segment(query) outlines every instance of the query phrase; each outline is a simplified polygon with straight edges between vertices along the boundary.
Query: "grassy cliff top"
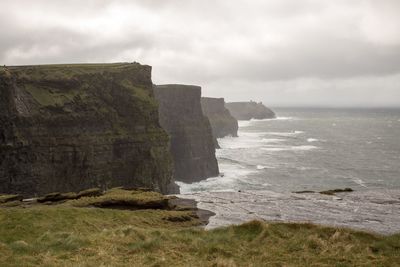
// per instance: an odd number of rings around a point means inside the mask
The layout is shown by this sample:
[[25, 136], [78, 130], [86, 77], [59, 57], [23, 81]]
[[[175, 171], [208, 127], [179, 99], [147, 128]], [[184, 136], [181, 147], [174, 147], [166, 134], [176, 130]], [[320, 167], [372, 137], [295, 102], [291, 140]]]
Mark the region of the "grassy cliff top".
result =
[[88, 74], [101, 73], [106, 72], [113, 73], [136, 70], [145, 70], [151, 72], [151, 67], [147, 65], [142, 65], [138, 63], [134, 62], [135, 63], [112, 63], [106, 64], [102, 63], [94, 64], [60, 64], [38, 65], [10, 66], [4, 66], [0, 67], [0, 73], [4, 72], [7, 69], [10, 73], [18, 75], [19, 78], [24, 78], [29, 80], [44, 79], [67, 79], [72, 77], [76, 75]]
[[25, 65], [5, 66], [1, 66], [1, 68], [7, 68], [11, 70], [38, 69], [46, 70], [55, 69], [78, 69], [88, 71], [98, 70], [105, 69], [111, 70], [112, 69], [118, 70], [119, 69], [144, 66], [149, 67], [148, 65], [143, 65], [139, 63], [135, 62], [132, 63], [128, 62], [120, 62], [116, 63], [87, 63], [65, 64], [53, 64], [31, 65]]
[[102, 197], [84, 198], [79, 202], [71, 201], [58, 205], [33, 205], [29, 207], [16, 207], [0, 208], [0, 266], [181, 266], [400, 266], [400, 234], [389, 236], [382, 236], [345, 229], [318, 226], [310, 224], [270, 223], [255, 221], [241, 225], [221, 228], [209, 231], [196, 227], [198, 221], [187, 211], [152, 209], [129, 210], [82, 207], [75, 204], [94, 205], [98, 202], [119, 199], [150, 201], [158, 201], [163, 196], [150, 192], [131, 192], [116, 190]]
[[[43, 65], [11, 66], [6, 66], [0, 67], [0, 77], [14, 78], [11, 81], [16, 84], [19, 90], [16, 90], [16, 94], [21, 94], [17, 98], [26, 105], [31, 112], [35, 111], [39, 107], [62, 107], [66, 105], [75, 106], [81, 102], [86, 104], [86, 108], [91, 102], [94, 109], [99, 109], [114, 108], [126, 99], [133, 98], [132, 102], [136, 99], [140, 104], [133, 103], [131, 107], [156, 109], [156, 104], [152, 94], [151, 66], [135, 63], [88, 64], [65, 64]], [[28, 98], [32, 97], [34, 101], [33, 102]], [[37, 106], [32, 107], [33, 103]]]

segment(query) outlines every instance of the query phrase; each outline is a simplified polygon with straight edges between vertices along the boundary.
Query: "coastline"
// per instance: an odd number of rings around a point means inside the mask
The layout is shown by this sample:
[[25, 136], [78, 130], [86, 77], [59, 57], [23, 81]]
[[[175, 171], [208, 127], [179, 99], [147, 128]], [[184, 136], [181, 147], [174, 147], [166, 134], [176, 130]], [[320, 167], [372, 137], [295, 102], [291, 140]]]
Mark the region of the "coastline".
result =
[[[53, 203], [50, 198], [63, 196], [72, 197], [68, 194], [52, 194], [44, 198], [45, 203], [28, 203], [17, 200], [5, 203], [0, 209], [0, 262], [8, 266], [169, 266], [336, 266], [338, 262], [346, 263], [342, 266], [395, 266], [399, 261], [400, 234], [386, 236], [334, 227], [327, 227], [309, 223], [284, 223], [250, 219], [247, 223], [214, 228], [217, 217], [221, 217], [221, 213], [210, 218], [210, 224], [205, 230], [200, 220], [208, 219], [211, 213], [201, 210], [207, 205], [205, 201], [198, 203], [184, 195], [185, 199], [179, 199], [173, 196], [165, 196], [146, 190], [133, 191], [116, 188], [100, 196], [85, 197]], [[243, 203], [252, 199], [248, 192], [242, 192], [247, 198]], [[222, 204], [227, 199], [219, 198], [217, 205]], [[241, 206], [241, 199], [231, 202]], [[194, 205], [201, 209], [195, 211]]]
[[270, 191], [213, 192], [200, 192], [176, 196], [196, 200], [198, 208], [211, 211], [216, 214], [210, 217], [205, 229], [212, 229], [224, 226], [241, 224], [253, 220], [259, 220], [269, 222], [300, 223], [310, 223], [330, 227], [348, 228], [354, 230], [359, 230], [377, 234], [389, 235], [400, 232], [398, 221], [400, 217], [400, 189], [384, 189], [380, 190], [369, 190], [346, 193], [338, 193], [334, 195], [325, 195], [317, 193], [278, 193]]

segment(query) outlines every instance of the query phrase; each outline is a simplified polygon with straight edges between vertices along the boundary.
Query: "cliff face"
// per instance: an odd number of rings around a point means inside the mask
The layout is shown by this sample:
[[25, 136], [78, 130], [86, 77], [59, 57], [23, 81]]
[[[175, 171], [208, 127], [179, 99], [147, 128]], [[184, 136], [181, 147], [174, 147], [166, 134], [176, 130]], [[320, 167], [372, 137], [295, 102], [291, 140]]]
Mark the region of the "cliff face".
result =
[[230, 114], [229, 110], [225, 108], [225, 103], [223, 98], [214, 98], [204, 97], [200, 99], [203, 112], [208, 118], [211, 125], [214, 138], [221, 138], [226, 136], [230, 136], [237, 137], [238, 123], [236, 119]]
[[155, 95], [159, 103], [159, 114], [161, 126], [171, 135], [171, 150], [174, 161], [175, 169], [175, 179], [184, 182], [195, 182], [210, 177], [217, 176], [219, 173], [218, 165], [216, 160], [211, 127], [207, 118], [203, 114], [200, 102], [201, 94], [201, 87], [185, 85], [160, 85], [154, 87]]
[[249, 102], [236, 102], [226, 103], [225, 106], [230, 112], [235, 119], [240, 120], [249, 120], [254, 118], [255, 119], [262, 119], [275, 118], [276, 116], [274, 112], [270, 109], [265, 106], [260, 102], [261, 103], [259, 103], [251, 101]]
[[27, 196], [52, 192], [78, 191], [86, 188], [95, 187], [107, 188], [116, 186], [141, 187], [148, 187], [166, 194], [172, 182], [172, 161], [169, 150], [169, 138], [158, 122], [158, 107], [152, 92], [151, 67], [134, 63], [115, 64], [49, 65], [0, 68], [0, 193], [19, 193]]

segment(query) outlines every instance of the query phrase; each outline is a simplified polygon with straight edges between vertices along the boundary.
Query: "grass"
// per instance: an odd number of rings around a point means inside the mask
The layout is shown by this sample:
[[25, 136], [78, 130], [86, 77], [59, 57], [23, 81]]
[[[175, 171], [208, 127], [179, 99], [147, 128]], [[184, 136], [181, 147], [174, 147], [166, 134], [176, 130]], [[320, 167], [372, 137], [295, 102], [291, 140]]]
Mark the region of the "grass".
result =
[[254, 221], [237, 226], [226, 227], [208, 231], [198, 228], [199, 220], [189, 211], [182, 211], [153, 209], [127, 210], [94, 208], [77, 206], [91, 206], [95, 203], [116, 198], [146, 202], [161, 199], [159, 194], [151, 192], [134, 192], [116, 189], [103, 196], [82, 198], [78, 200], [73, 200], [57, 205], [33, 205], [25, 207], [0, 208], [0, 266], [180, 266], [400, 266], [400, 234], [389, 236], [383, 236], [343, 229], [318, 226], [310, 224], [270, 223]]
[[41, 106], [60, 106], [64, 105], [64, 103], [72, 101], [75, 96], [78, 95], [78, 91], [58, 92], [56, 90], [49, 88], [37, 86], [33, 86], [30, 84], [26, 84], [25, 88]]
[[107, 194], [97, 197], [84, 197], [70, 202], [71, 205], [77, 207], [115, 207], [129, 209], [152, 209], [156, 208], [161, 209], [168, 209], [168, 198], [161, 194], [156, 192], [137, 191], [125, 190], [118, 188], [114, 188], [107, 192]]
[[[29, 80], [57, 79], [68, 79], [80, 74], [87, 74], [103, 72], [105, 71], [110, 72], [120, 72], [125, 70], [140, 69], [144, 66], [137, 63], [101, 63], [97, 64], [59, 64], [37, 65], [13, 66], [6, 67], [13, 72], [18, 74], [21, 78], [25, 78]], [[1, 69], [5, 69], [2, 66]]]

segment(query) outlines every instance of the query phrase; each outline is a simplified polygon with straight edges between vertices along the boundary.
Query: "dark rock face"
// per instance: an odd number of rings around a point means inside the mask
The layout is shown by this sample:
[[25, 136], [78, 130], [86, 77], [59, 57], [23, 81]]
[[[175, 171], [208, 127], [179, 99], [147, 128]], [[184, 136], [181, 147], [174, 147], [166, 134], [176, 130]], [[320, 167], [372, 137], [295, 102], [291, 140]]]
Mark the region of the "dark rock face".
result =
[[202, 111], [200, 100], [201, 96], [201, 87], [185, 85], [160, 85], [154, 87], [155, 95], [159, 103], [159, 109], [160, 125], [171, 135], [171, 150], [174, 161], [175, 169], [175, 179], [179, 181], [188, 182], [195, 182], [210, 177], [218, 176], [219, 172], [218, 165], [216, 160], [211, 127], [209, 121]]
[[18, 193], [26, 196], [41, 195], [52, 192], [76, 192], [88, 188], [99, 187], [103, 189], [118, 186], [147, 187], [167, 194], [173, 180], [172, 175], [172, 160], [169, 150], [169, 137], [158, 123], [158, 106], [152, 92], [151, 67], [134, 63], [114, 64], [52, 65], [43, 66], [0, 67], [0, 193]]
[[230, 114], [229, 110], [225, 108], [225, 103], [223, 98], [217, 98], [201, 97], [201, 104], [203, 112], [208, 118], [210, 122], [212, 129], [214, 139], [229, 136], [237, 137], [238, 123], [236, 119]]
[[226, 103], [225, 106], [230, 112], [234, 118], [235, 117], [238, 121], [239, 120], [262, 119], [275, 118], [276, 116], [274, 112], [270, 109], [263, 105], [261, 102], [259, 103], [252, 101], [249, 102], [236, 102]]

